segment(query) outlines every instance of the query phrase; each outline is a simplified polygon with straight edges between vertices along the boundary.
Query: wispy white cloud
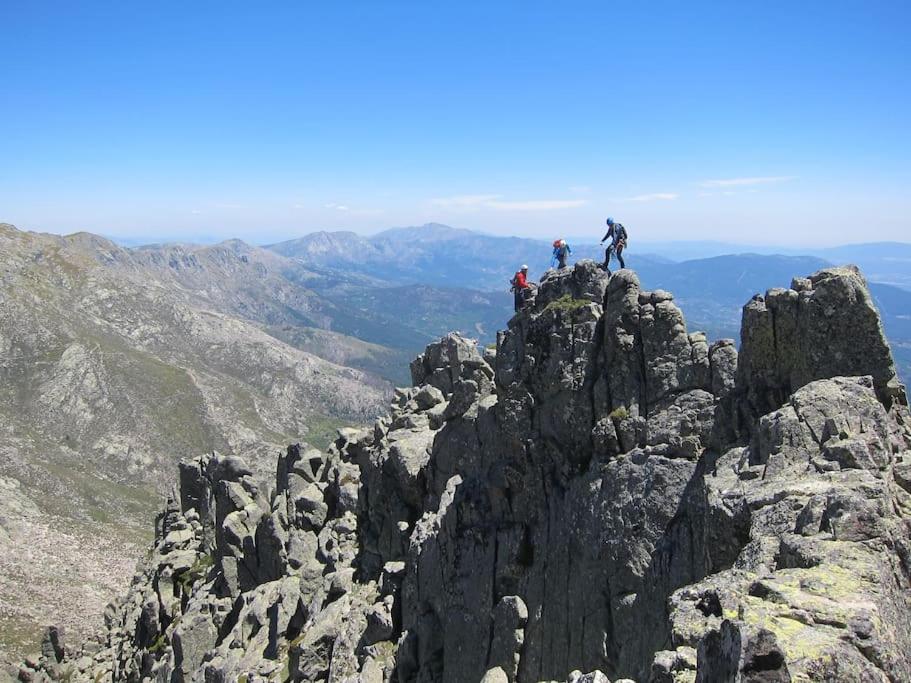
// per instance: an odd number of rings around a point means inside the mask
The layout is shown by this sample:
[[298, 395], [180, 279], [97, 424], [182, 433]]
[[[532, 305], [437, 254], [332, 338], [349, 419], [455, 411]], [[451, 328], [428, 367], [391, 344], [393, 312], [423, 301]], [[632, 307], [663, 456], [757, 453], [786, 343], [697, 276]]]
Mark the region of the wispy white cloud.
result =
[[587, 185], [575, 185], [568, 188], [570, 192], [578, 194], [586, 194], [591, 192], [591, 187]]
[[573, 199], [571, 200], [538, 200], [516, 201], [501, 201], [497, 200], [489, 202], [485, 205], [490, 208], [498, 210], [511, 211], [535, 211], [577, 208], [586, 205], [589, 201], [580, 199]]
[[723, 179], [705, 180], [700, 183], [701, 187], [709, 188], [738, 187], [780, 183], [790, 181], [796, 179], [796, 176], [764, 176], [760, 177], [744, 177]]
[[486, 209], [500, 211], [542, 211], [575, 208], [588, 204], [588, 200], [582, 199], [556, 199], [534, 200], [503, 200], [502, 195], [492, 194], [475, 194], [431, 199], [430, 203], [436, 207], [449, 209], [472, 210]]
[[637, 195], [618, 200], [619, 201], [642, 202], [665, 201], [672, 201], [679, 198], [679, 193], [671, 192], [659, 192], [657, 193], [650, 193]]
[[[323, 204], [323, 208], [345, 213], [346, 215], [355, 216], [372, 216], [384, 214], [384, 209], [372, 208], [363, 208], [353, 207], [349, 205], [331, 202]], [[305, 208], [304, 204], [297, 204], [295, 208]]]
[[501, 195], [491, 194], [473, 194], [469, 195], [459, 195], [448, 197], [430, 199], [430, 203], [436, 207], [445, 208], [468, 209], [483, 207], [490, 202], [498, 199]]

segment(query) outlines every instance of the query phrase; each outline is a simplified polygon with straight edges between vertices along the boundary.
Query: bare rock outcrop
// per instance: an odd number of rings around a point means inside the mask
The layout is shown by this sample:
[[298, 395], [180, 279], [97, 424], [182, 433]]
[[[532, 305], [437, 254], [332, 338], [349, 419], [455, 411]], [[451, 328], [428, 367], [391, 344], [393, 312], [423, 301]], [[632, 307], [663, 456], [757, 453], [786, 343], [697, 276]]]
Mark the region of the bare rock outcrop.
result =
[[746, 304], [740, 357], [730, 339], [710, 344], [702, 333], [690, 332], [670, 293], [643, 290], [634, 272], [622, 270], [610, 277], [586, 260], [571, 269], [548, 272], [534, 296], [499, 335], [495, 353], [453, 334], [430, 346], [411, 366], [415, 387], [397, 390], [389, 415], [364, 430], [344, 430], [328, 454], [293, 446], [279, 459], [274, 487], [259, 485], [241, 461], [212, 455], [182, 464], [180, 493], [159, 519], [155, 546], [126, 599], [109, 609], [107, 633], [57, 663], [75, 680], [459, 682], [609, 682], [909, 680], [911, 637], [911, 418], [874, 308], [861, 276], [853, 269], [825, 270]]
[[811, 381], [836, 376], [871, 375], [878, 396], [889, 407], [894, 400], [907, 405], [904, 387], [899, 383], [890, 349], [884, 335], [880, 319], [865, 280], [856, 267], [826, 268], [806, 278], [794, 278], [790, 289], [770, 289], [764, 297], [756, 296], [744, 307], [738, 381], [748, 427], [757, 418], [781, 406], [791, 393]]

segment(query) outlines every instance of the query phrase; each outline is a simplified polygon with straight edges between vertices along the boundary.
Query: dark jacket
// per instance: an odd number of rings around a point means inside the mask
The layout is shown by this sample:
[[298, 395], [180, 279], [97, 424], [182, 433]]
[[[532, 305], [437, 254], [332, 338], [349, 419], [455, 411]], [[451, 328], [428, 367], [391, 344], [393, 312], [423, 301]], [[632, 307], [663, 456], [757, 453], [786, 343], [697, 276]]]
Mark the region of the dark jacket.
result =
[[627, 234], [625, 229], [621, 223], [614, 223], [613, 225], [609, 226], [608, 231], [602, 239], [601, 242], [607, 241], [610, 237], [612, 245], [621, 241], [625, 242], [627, 238]]

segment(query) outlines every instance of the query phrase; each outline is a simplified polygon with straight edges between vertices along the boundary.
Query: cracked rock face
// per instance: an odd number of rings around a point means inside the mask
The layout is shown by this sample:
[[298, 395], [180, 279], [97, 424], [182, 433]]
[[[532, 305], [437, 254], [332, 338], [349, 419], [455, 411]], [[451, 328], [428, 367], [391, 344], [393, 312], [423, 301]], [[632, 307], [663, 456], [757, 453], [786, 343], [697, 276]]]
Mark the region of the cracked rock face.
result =
[[911, 648], [911, 417], [865, 283], [854, 269], [825, 270], [746, 304], [740, 358], [730, 339], [710, 344], [702, 333], [690, 332], [670, 293], [644, 291], [633, 272], [621, 270], [609, 278], [589, 261], [545, 276], [534, 296], [499, 336], [495, 354], [453, 334], [431, 345], [411, 366], [415, 387], [397, 390], [390, 414], [365, 431], [345, 430], [328, 454], [292, 446], [279, 461], [274, 486], [259, 485], [240, 460], [210, 455], [182, 465], [180, 497], [159, 517], [155, 547], [126, 598], [109, 609], [107, 633], [73, 652], [36, 663], [28, 672], [69, 670], [72, 680], [263, 680], [398, 682], [682, 681], [911, 680], [906, 654]]

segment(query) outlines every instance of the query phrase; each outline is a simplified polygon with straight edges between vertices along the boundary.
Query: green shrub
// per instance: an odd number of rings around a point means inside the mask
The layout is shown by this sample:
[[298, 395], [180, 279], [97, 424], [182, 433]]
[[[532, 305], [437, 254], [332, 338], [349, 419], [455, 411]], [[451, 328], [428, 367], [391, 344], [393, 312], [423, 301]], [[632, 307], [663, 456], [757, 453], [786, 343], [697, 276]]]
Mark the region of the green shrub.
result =
[[167, 643], [167, 638], [165, 633], [161, 633], [157, 638], [152, 645], [148, 649], [149, 654], [155, 654], [163, 651]]
[[212, 554], [207, 554], [199, 557], [190, 568], [179, 576], [178, 582], [184, 593], [189, 593], [192, 586], [197, 581], [206, 577], [210, 568], [214, 565], [214, 558]]
[[565, 295], [551, 302], [545, 307], [544, 311], [559, 311], [572, 312], [586, 306], [591, 302], [586, 299], [575, 299], [569, 294], [565, 294]]
[[609, 416], [612, 420], [626, 420], [629, 416], [629, 412], [627, 408], [623, 406], [619, 406], [610, 413]]

